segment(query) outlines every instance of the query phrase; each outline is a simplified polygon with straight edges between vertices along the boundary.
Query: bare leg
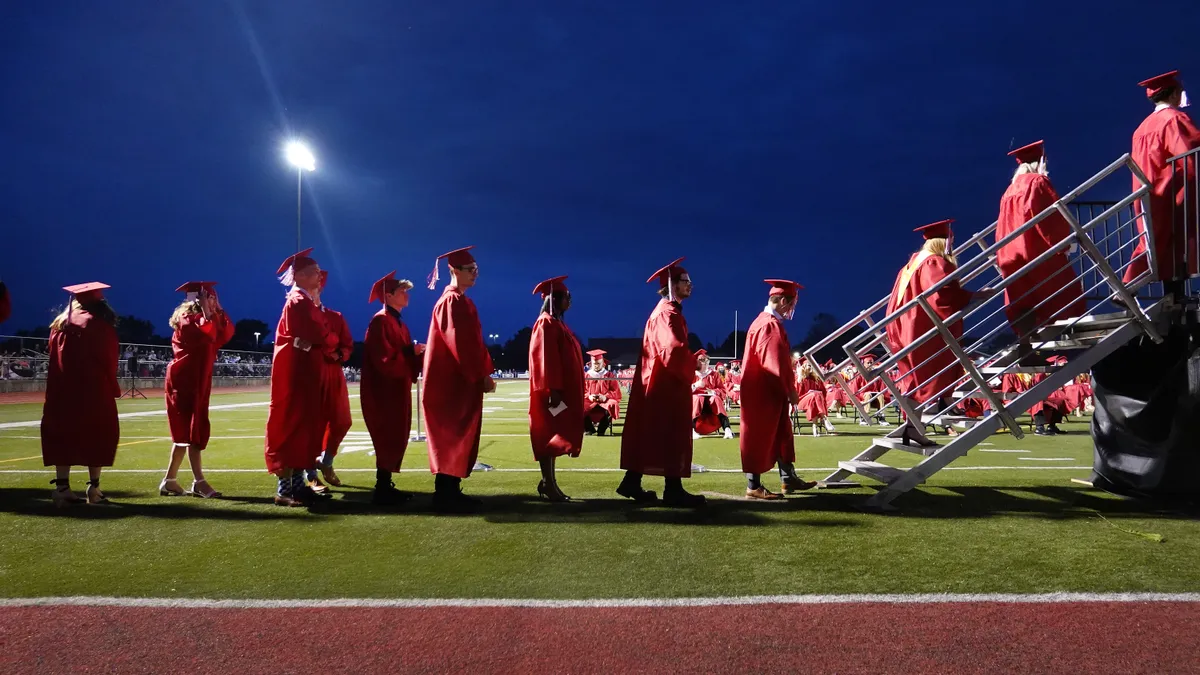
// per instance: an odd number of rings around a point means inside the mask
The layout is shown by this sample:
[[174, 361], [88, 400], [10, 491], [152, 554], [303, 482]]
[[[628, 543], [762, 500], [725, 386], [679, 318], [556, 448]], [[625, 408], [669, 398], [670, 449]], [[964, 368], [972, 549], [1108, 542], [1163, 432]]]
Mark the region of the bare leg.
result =
[[109, 501], [100, 489], [100, 482], [102, 467], [96, 466], [88, 466], [89, 478], [89, 486], [87, 492], [87, 500], [89, 504], [107, 504]]
[[70, 470], [70, 465], [60, 465], [55, 467], [56, 473], [55, 486], [55, 490], [52, 494], [52, 500], [56, 507], [64, 507], [86, 501], [70, 490], [69, 484]]
[[187, 455], [192, 474], [195, 482], [206, 482], [203, 472], [202, 465], [202, 450], [189, 446], [187, 449]]
[[559, 488], [556, 481], [555, 467], [556, 457], [550, 457], [539, 460], [542, 477], [542, 481], [538, 487], [539, 494], [544, 496], [551, 501], [565, 501], [569, 499]]
[[168, 468], [164, 480], [173, 481], [177, 480], [178, 471], [182, 464], [184, 457], [190, 446], [182, 443], [173, 443]]

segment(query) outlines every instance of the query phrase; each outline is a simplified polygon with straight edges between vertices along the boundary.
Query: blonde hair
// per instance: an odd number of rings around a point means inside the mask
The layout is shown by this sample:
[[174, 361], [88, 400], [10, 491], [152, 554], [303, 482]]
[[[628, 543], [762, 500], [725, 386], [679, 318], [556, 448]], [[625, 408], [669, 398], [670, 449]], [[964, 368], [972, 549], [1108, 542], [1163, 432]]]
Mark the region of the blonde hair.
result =
[[810, 362], [806, 359], [803, 359], [800, 365], [800, 374], [802, 377], [816, 379], [816, 374]]
[[199, 313], [202, 311], [198, 300], [186, 300], [179, 305], [174, 311], [169, 320], [169, 326], [174, 330], [178, 329], [184, 317], [189, 314]]
[[82, 311], [82, 307], [76, 299], [72, 298], [69, 302], [69, 306], [64, 308], [52, 321], [49, 326], [53, 331], [61, 331], [66, 323], [69, 312], [75, 312]]
[[947, 238], [932, 238], [926, 240], [921, 250], [943, 258], [952, 265], [957, 267], [957, 262], [952, 249]]
[[1025, 163], [1020, 164], [1015, 171], [1010, 182], [1015, 182], [1018, 176], [1026, 174], [1032, 173], [1048, 177], [1048, 172], [1044, 159], [1037, 162]]

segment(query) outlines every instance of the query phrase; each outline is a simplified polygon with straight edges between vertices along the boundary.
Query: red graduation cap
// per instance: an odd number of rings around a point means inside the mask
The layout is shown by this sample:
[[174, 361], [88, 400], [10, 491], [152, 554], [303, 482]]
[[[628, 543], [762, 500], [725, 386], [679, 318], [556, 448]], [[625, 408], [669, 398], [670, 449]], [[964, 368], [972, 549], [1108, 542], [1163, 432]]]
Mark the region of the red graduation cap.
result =
[[218, 282], [212, 281], [190, 281], [185, 283], [176, 289], [176, 292], [194, 293], [198, 293], [203, 290], [211, 291]]
[[771, 284], [772, 288], [769, 294], [771, 296], [781, 295], [791, 297], [795, 297], [798, 291], [804, 288], [802, 285], [792, 281], [779, 279], [764, 279], [765, 283]]
[[946, 219], [916, 228], [912, 231], [922, 233], [925, 239], [948, 238], [951, 233], [950, 225], [955, 221], [952, 219]]
[[1015, 158], [1018, 164], [1033, 163], [1038, 162], [1044, 155], [1044, 140], [1039, 140], [1035, 142], [1009, 152], [1008, 155]]
[[731, 366], [736, 366], [740, 367], [740, 361], [734, 360], [735, 361], [731, 361]]
[[102, 282], [88, 282], [86, 283], [63, 287], [63, 289], [74, 296], [81, 302], [87, 302], [102, 299], [103, 295], [102, 291], [111, 287], [111, 286]]
[[568, 289], [564, 282], [568, 276], [564, 275], [545, 280], [536, 285], [532, 292], [535, 295], [541, 295], [543, 298], [555, 292], [568, 292]]
[[874, 354], [869, 353], [861, 356], [861, 361], [865, 364], [873, 363], [877, 360]]
[[1068, 359], [1064, 356], [1051, 356], [1046, 359], [1046, 361], [1048, 364], [1056, 366], [1066, 365], [1068, 363]]
[[600, 349], [591, 350], [586, 352], [586, 354], [594, 358], [599, 358], [604, 356], [608, 353], [604, 350]]
[[440, 278], [439, 271], [439, 261], [444, 258], [447, 259], [448, 265], [452, 267], [462, 267], [470, 264], [476, 262], [474, 257], [469, 251], [476, 247], [473, 244], [462, 248], [450, 251], [439, 256], [435, 259], [435, 264], [432, 272], [427, 278], [427, 289], [433, 290]]
[[1173, 70], [1171, 71], [1143, 81], [1138, 83], [1138, 86], [1146, 88], [1146, 94], [1148, 98], [1161, 92], [1164, 88], [1181, 86], [1178, 78], [1179, 70]]
[[705, 349], [701, 349], [694, 353], [695, 358], [707, 357], [707, 353]]
[[316, 264], [315, 260], [308, 255], [314, 250], [310, 247], [291, 256], [284, 260], [277, 270], [276, 275], [279, 276], [283, 275], [290, 269], [293, 274]]
[[658, 279], [660, 287], [668, 287], [668, 280], [676, 280], [688, 271], [679, 264], [686, 258], [681, 257], [656, 271], [651, 277], [647, 279], [647, 284]]
[[[368, 301], [370, 303], [384, 300], [385, 296], [393, 292], [406, 283], [404, 281], [395, 279], [395, 269], [373, 284]], [[408, 287], [411, 288], [411, 283], [408, 283]]]
[[836, 363], [831, 359], [825, 362], [822, 366], [823, 369], [828, 370], [836, 366]]

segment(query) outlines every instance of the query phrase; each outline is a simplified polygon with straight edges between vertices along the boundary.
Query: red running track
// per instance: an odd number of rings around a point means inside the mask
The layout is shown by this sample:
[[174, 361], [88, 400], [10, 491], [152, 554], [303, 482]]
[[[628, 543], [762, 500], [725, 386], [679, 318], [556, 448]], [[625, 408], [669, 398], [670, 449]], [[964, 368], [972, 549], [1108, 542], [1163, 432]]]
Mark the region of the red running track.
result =
[[1036, 603], [881, 604], [877, 603], [647, 608], [379, 608], [181, 609], [56, 606], [0, 608], [0, 672], [8, 674], [85, 672], [124, 673], [219, 673], [549, 672], [646, 673], [679, 672], [904, 673], [1200, 673], [1200, 645], [1192, 631], [1200, 621], [1200, 602], [1125, 603]]

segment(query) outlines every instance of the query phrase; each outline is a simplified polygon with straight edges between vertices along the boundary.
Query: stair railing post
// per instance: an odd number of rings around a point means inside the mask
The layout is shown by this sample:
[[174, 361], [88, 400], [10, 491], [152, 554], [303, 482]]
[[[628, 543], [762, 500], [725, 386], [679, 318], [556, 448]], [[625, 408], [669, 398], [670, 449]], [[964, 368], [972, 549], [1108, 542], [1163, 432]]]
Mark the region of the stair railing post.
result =
[[[918, 411], [913, 408], [907, 397], [903, 396], [899, 389], [885, 372], [881, 372], [878, 376], [880, 380], [893, 396], [897, 404], [904, 412], [910, 422], [916, 420], [915, 424], [920, 424], [920, 415]], [[851, 360], [862, 374], [865, 380], [871, 374], [869, 370], [865, 368], [861, 361], [853, 351], [848, 349], [847, 351]]]
[[1023, 432], [1000, 398], [994, 392], [986, 379], [962, 349], [954, 335], [937, 314], [924, 296], [918, 296], [917, 301], [933, 322], [936, 328], [943, 338], [947, 346], [961, 363], [970, 378], [987, 398], [993, 408], [1009, 428], [1014, 438], [1019, 439], [1023, 438]]
[[[1054, 206], [1072, 228], [1075, 239], [1093, 261], [1108, 284], [1124, 302], [1125, 306], [1147, 335], [1156, 343], [1161, 343], [1163, 339], [1148, 316], [1142, 309], [1129, 289], [1116, 274], [1108, 262], [1101, 254], [1086, 232], [1064, 203], [1060, 200]], [[1147, 248], [1146, 254], [1153, 265], [1155, 258], [1152, 239]], [[1147, 233], [1153, 228], [1147, 226]]]

